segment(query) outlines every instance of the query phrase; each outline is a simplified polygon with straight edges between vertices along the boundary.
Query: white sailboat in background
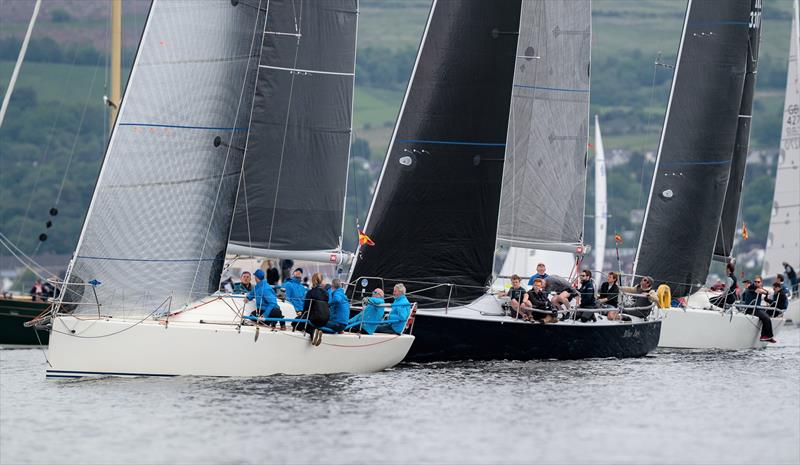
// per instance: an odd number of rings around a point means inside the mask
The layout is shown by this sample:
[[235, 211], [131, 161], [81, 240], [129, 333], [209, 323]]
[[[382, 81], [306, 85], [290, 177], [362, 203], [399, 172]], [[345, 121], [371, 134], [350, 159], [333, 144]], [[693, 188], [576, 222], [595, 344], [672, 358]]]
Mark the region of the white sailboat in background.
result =
[[594, 146], [595, 152], [595, 208], [594, 212], [595, 228], [594, 255], [594, 262], [593, 269], [597, 271], [604, 271], [604, 261], [607, 233], [607, 193], [606, 168], [604, 150], [599, 122], [599, 116], [595, 115], [595, 142]]
[[[289, 163], [295, 152], [275, 143], [266, 127], [283, 134], [320, 129], [325, 133], [312, 140], [321, 159], [333, 151], [346, 159], [349, 148], [358, 7], [356, 0], [305, 2], [300, 10], [292, 2], [268, 1], [188, 0], [177, 2], [154, 0], [75, 254], [67, 272], [61, 300], [53, 313], [47, 376], [55, 378], [100, 375], [157, 375], [261, 376], [277, 373], [295, 374], [378, 371], [401, 362], [415, 338], [410, 335], [327, 334], [319, 347], [312, 346], [304, 332], [278, 331], [241, 324], [253, 305], [244, 306], [242, 296], [216, 293], [244, 169], [264, 152], [277, 153]], [[282, 304], [284, 315], [294, 314], [290, 304]], [[253, 229], [254, 243], [264, 230]], [[301, 186], [289, 184], [280, 187], [294, 191]], [[276, 114], [264, 114], [267, 106]], [[310, 219], [318, 212], [306, 211]]]
[[[785, 271], [782, 262], [787, 262], [796, 269], [800, 269], [800, 86], [797, 81], [800, 76], [798, 53], [800, 46], [800, 35], [798, 29], [800, 11], [798, 0], [794, 0], [793, 11], [782, 130], [779, 155], [777, 163], [774, 197], [762, 273], [763, 277], [768, 280]], [[794, 295], [784, 316], [785, 320], [800, 324], [800, 296]]]

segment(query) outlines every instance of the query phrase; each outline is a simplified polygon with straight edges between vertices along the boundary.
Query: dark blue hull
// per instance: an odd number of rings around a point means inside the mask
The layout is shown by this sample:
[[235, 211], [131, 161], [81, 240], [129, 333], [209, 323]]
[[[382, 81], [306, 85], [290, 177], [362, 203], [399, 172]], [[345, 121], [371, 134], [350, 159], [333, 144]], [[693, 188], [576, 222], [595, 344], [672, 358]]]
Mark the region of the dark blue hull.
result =
[[568, 360], [590, 358], [627, 358], [644, 356], [657, 347], [660, 335], [661, 321], [611, 324], [536, 324], [505, 321], [468, 319], [453, 317], [422, 315], [417, 313], [413, 330], [416, 339], [405, 361], [421, 362], [472, 359], [481, 360], [509, 359], [514, 360], [554, 359]]

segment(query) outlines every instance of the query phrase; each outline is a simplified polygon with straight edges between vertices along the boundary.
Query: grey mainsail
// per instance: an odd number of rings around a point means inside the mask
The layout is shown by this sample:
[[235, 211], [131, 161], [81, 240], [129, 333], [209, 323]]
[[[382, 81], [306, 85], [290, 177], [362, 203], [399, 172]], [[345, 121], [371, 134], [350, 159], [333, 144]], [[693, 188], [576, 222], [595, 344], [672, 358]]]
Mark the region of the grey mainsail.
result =
[[[749, 30], [749, 44], [746, 62], [747, 66], [739, 113], [739, 118], [736, 138], [724, 203], [714, 251], [714, 259], [725, 262], [731, 258], [740, 206], [750, 137], [753, 103], [757, 73], [758, 55], [760, 40], [760, 24], [755, 24]], [[752, 0], [753, 21], [760, 21], [761, 11], [761, 0]]]
[[[77, 304], [75, 312], [98, 312], [115, 315], [151, 314], [180, 306], [216, 290], [223, 263], [241, 165], [252, 98], [266, 1], [195, 0], [153, 1], [117, 121], [108, 147], [75, 255], [68, 271], [64, 301]], [[94, 281], [96, 296], [84, 286]]]
[[709, 2], [689, 0], [679, 53], [638, 250], [635, 263], [635, 274], [652, 276], [656, 282], [669, 284], [675, 297], [685, 296], [705, 284], [714, 248], [735, 146], [746, 71], [751, 27], [760, 27], [760, 10], [755, 22], [750, 17], [756, 13], [753, 5], [760, 0], [732, 0], [724, 2]]
[[524, 0], [522, 4], [520, 28], [505, 157], [497, 236], [498, 248], [515, 247], [573, 252], [582, 244], [586, 181], [591, 43], [591, 2], [583, 0]]
[[355, 63], [358, 0], [270, 0], [263, 37], [254, 104], [243, 171], [230, 238], [231, 247], [242, 246], [268, 253], [272, 251], [319, 251], [341, 249], [343, 220], [350, 144]]

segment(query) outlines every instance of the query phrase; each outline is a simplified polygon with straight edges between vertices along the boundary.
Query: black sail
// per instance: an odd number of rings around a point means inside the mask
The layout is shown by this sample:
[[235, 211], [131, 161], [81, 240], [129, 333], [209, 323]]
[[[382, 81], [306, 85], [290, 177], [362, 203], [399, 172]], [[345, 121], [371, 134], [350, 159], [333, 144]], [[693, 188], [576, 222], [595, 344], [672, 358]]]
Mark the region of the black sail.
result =
[[735, 236], [749, 144], [754, 93], [757, 74], [757, 67], [760, 36], [761, 0], [751, 0], [752, 24], [749, 30], [749, 45], [747, 57], [747, 70], [739, 113], [739, 118], [736, 139], [727, 189], [714, 252], [714, 258], [725, 262], [731, 257], [733, 244]]
[[656, 282], [669, 284], [675, 296], [685, 296], [705, 284], [713, 252], [737, 137], [738, 123], [746, 72], [751, 20], [751, 0], [731, 0], [723, 2], [689, 0], [688, 8], [652, 185], [637, 255], [635, 274], [652, 276]]
[[251, 122], [235, 215], [229, 242], [254, 248], [295, 251], [332, 250], [340, 248], [350, 145], [358, 0], [269, 0]]
[[385, 278], [384, 286], [402, 280], [410, 290], [430, 287], [430, 283], [448, 283], [457, 285], [452, 292], [446, 285], [432, 290], [427, 296], [445, 299], [449, 296], [464, 302], [481, 296], [491, 275], [520, 15], [520, 1], [471, 0], [467, 1], [434, 1], [414, 68], [366, 224], [366, 232], [376, 245], [361, 247], [350, 277], [375, 276]]

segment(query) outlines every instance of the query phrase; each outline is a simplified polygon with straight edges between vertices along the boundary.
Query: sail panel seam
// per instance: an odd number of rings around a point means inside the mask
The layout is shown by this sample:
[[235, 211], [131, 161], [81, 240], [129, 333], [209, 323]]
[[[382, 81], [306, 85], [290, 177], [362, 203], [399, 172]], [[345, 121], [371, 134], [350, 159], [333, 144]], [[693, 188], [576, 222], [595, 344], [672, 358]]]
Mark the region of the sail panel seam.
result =
[[481, 146], [502, 147], [506, 147], [506, 143], [484, 142], [456, 141], [440, 140], [398, 140], [397, 143], [418, 143], [427, 144], [450, 145], [462, 145]]
[[[287, 71], [295, 73], [322, 74], [329, 75], [350, 76], [354, 76], [356, 73], [344, 72], [340, 72], [319, 70], [315, 70], [296, 68], [281, 67], [269, 65], [259, 65], [260, 68], [264, 68], [278, 70]], [[298, 39], [300, 37], [298, 34]]]
[[239, 132], [248, 130], [248, 128], [242, 127], [215, 127], [205, 126], [183, 125], [160, 124], [154, 123], [143, 123], [134, 122], [130, 123], [119, 123], [119, 126], [144, 127], [179, 129], [207, 130], [230, 131], [237, 131]]
[[512, 86], [519, 88], [527, 88], [531, 89], [547, 91], [566, 92], [588, 93], [591, 91], [588, 89], [579, 89], [559, 88], [540, 86], [521, 84], [515, 84]]

